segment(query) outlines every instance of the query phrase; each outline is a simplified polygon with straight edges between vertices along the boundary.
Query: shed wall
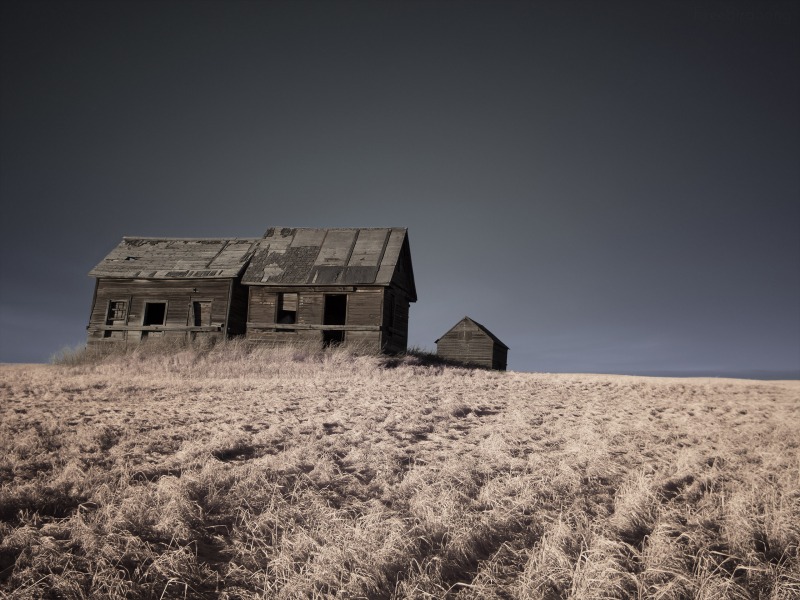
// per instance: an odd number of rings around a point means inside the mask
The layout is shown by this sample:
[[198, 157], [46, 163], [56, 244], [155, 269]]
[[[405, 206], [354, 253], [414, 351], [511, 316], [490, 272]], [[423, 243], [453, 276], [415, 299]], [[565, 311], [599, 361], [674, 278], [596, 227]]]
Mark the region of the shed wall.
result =
[[460, 323], [453, 329], [440, 338], [437, 343], [437, 355], [448, 360], [490, 368], [505, 370], [506, 366], [507, 349], [495, 343], [495, 341], [478, 327], [465, 321]]

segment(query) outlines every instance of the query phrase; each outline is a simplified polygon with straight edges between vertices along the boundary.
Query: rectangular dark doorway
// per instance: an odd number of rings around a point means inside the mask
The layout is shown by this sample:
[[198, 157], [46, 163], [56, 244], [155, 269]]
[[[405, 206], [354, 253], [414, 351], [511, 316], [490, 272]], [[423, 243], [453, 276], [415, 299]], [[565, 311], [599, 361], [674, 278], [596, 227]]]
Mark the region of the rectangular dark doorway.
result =
[[344, 325], [346, 322], [347, 306], [347, 295], [343, 295], [325, 294], [324, 315], [323, 325]]
[[148, 302], [145, 305], [143, 324], [144, 326], [157, 325], [164, 325], [166, 312], [166, 302], [156, 302], [152, 303]]
[[[325, 294], [323, 325], [345, 325], [347, 314], [347, 295], [343, 294]], [[323, 346], [327, 347], [332, 346], [339, 345], [344, 342], [345, 332], [342, 330], [323, 330]]]
[[[166, 302], [147, 302], [145, 304], [143, 320], [143, 326], [164, 325], [166, 314]], [[149, 337], [163, 337], [163, 331], [142, 331], [141, 336], [143, 340]]]

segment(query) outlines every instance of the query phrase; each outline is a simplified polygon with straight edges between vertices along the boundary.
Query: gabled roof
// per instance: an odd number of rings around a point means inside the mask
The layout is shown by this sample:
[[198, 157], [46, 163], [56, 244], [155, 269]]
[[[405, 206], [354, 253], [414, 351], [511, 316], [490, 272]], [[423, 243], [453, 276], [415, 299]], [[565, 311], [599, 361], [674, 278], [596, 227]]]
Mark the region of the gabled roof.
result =
[[[406, 228], [270, 228], [259, 242], [253, 257], [243, 276], [242, 282], [251, 285], [390, 285], [393, 281], [404, 288], [415, 302], [416, 294]], [[402, 276], [394, 277], [402, 271]]]
[[93, 277], [163, 279], [216, 278], [233, 278], [240, 275], [249, 261], [258, 239], [148, 238], [124, 237], [121, 243], [104, 258], [89, 274]]
[[434, 342], [436, 343], [463, 324], [466, 326], [473, 326], [487, 335], [497, 344], [507, 349], [509, 349], [507, 345], [506, 345], [484, 326], [470, 318], [466, 316], [457, 323], [438, 339]]

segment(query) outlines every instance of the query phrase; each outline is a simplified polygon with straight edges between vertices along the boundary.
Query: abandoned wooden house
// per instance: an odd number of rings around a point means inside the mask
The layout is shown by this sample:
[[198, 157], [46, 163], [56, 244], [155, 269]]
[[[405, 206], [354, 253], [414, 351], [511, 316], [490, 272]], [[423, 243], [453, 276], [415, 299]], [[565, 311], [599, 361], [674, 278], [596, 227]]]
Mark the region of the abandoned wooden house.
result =
[[506, 370], [508, 347], [484, 326], [466, 316], [437, 340], [437, 355], [445, 359], [464, 364], [480, 366], [498, 370]]
[[117, 342], [137, 342], [152, 337], [193, 338], [199, 337], [218, 338], [244, 334], [246, 321], [247, 291], [241, 284], [241, 276], [259, 239], [165, 239], [124, 237], [120, 244], [88, 274], [97, 279], [88, 329], [88, 343]]
[[403, 228], [324, 229], [270, 228], [262, 239], [160, 239], [127, 237], [89, 274], [97, 279], [88, 331], [89, 343], [137, 342], [151, 337], [196, 338], [220, 338], [246, 334], [248, 341], [278, 343], [294, 341], [316, 341], [324, 345], [340, 344], [357, 345], [372, 351], [401, 352], [407, 347], [409, 303], [417, 300], [407, 232]]
[[249, 288], [248, 317], [246, 332], [247, 340], [272, 342], [301, 341], [317, 341], [325, 345], [337, 344], [358, 345], [369, 350], [393, 353], [403, 351], [407, 348], [409, 304], [417, 300], [407, 230], [402, 228], [349, 228], [327, 229], [295, 228], [271, 228], [260, 241], [242, 279], [242, 283]]

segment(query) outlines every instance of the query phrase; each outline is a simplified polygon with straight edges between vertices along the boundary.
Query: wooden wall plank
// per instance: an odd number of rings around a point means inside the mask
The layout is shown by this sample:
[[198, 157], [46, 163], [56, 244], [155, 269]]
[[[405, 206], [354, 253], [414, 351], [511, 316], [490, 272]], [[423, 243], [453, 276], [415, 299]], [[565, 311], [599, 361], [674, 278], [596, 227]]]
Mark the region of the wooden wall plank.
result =
[[[146, 302], [165, 302], [166, 306], [164, 328], [185, 328], [190, 319], [192, 300], [199, 299], [211, 302], [211, 324], [220, 328], [224, 326], [227, 316], [230, 279], [194, 279], [162, 280], [129, 279], [109, 279], [99, 278], [97, 284], [97, 291], [88, 328], [90, 339], [97, 339], [106, 337], [102, 330], [97, 328], [106, 325], [109, 301], [127, 300], [127, 312], [123, 324], [129, 327], [142, 327]], [[126, 337], [127, 341], [135, 341], [141, 337], [136, 331], [129, 331]]]
[[457, 362], [497, 369], [505, 370], [507, 350], [473, 322], [468, 319], [464, 319], [441, 337], [437, 342], [437, 354], [443, 358]]
[[376, 289], [374, 290], [366, 290], [348, 294], [347, 324], [352, 325], [373, 325], [380, 326], [382, 322], [381, 308], [382, 308], [382, 289]]

